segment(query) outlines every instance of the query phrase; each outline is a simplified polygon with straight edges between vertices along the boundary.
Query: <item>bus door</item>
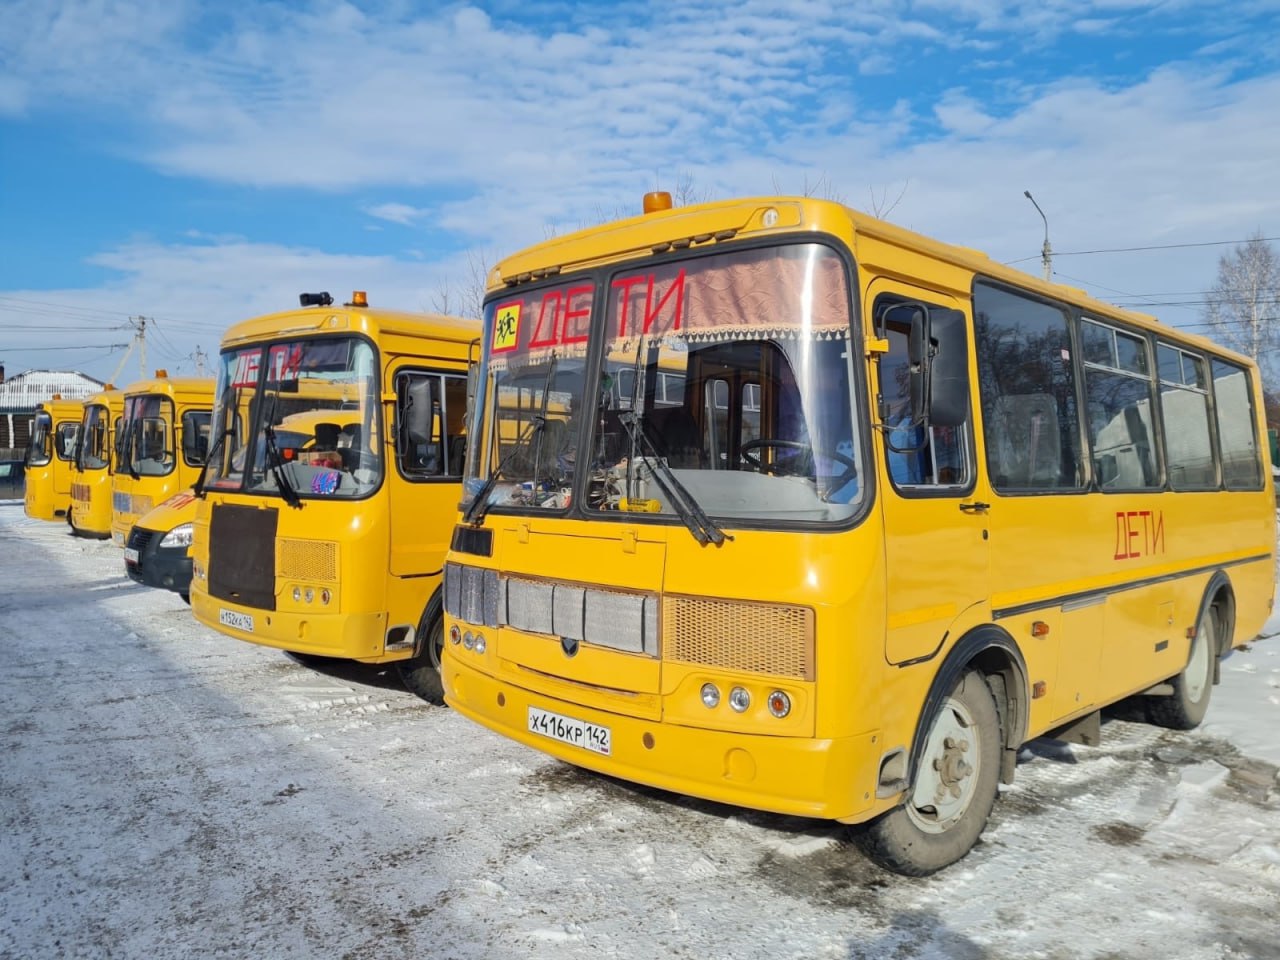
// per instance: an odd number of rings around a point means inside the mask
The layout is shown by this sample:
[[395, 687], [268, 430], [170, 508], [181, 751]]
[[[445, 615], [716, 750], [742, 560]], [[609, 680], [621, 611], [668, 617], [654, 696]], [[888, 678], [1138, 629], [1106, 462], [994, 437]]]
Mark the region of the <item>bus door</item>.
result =
[[935, 654], [961, 613], [989, 595], [989, 562], [987, 512], [990, 499], [978, 485], [973, 428], [972, 383], [968, 419], [962, 426], [928, 426], [912, 421], [908, 353], [911, 314], [922, 304], [931, 308], [959, 309], [954, 299], [889, 280], [877, 280], [869, 290], [870, 316], [876, 336], [888, 341], [889, 351], [880, 355], [871, 379], [876, 396], [877, 439], [886, 562], [886, 660], [899, 664]]
[[464, 371], [442, 372], [401, 365], [392, 376], [396, 398], [393, 426], [394, 438], [387, 448], [394, 452], [395, 468], [388, 471], [391, 516], [400, 520], [391, 524], [390, 574], [401, 577], [438, 573], [442, 568], [461, 494], [461, 480], [465, 450], [466, 376]]

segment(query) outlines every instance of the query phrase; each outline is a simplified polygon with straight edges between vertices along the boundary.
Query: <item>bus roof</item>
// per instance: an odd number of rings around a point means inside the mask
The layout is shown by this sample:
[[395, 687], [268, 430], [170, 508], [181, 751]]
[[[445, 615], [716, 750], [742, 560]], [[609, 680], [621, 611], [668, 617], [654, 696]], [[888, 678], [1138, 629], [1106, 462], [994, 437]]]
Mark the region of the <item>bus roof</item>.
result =
[[925, 279], [967, 300], [974, 274], [1075, 305], [1090, 315], [1122, 321], [1213, 352], [1248, 360], [1209, 339], [1162, 323], [1153, 316], [1103, 302], [1077, 288], [1047, 281], [997, 262], [981, 251], [936, 240], [834, 202], [807, 197], [767, 196], [690, 205], [607, 223], [543, 241], [505, 258], [490, 271], [487, 290], [491, 293], [525, 282], [674, 249], [694, 249], [736, 239], [825, 232], [848, 240], [858, 261], [878, 273], [909, 271], [911, 256], [923, 255], [933, 262]]
[[162, 375], [133, 382], [119, 392], [125, 397], [144, 394], [161, 394], [176, 399], [199, 401], [212, 398], [215, 386], [213, 378], [178, 377], [172, 378]]
[[80, 413], [86, 400], [82, 398], [62, 398], [61, 396], [42, 401], [37, 405], [38, 409], [45, 411], [53, 418], [64, 418], [74, 414], [75, 419], [79, 419]]
[[408, 312], [366, 307], [333, 306], [299, 308], [265, 315], [239, 322], [227, 329], [222, 340], [222, 348], [278, 338], [285, 335], [306, 335], [340, 332], [359, 332], [377, 340], [381, 334], [395, 334], [469, 344], [479, 336], [480, 321], [441, 314]]

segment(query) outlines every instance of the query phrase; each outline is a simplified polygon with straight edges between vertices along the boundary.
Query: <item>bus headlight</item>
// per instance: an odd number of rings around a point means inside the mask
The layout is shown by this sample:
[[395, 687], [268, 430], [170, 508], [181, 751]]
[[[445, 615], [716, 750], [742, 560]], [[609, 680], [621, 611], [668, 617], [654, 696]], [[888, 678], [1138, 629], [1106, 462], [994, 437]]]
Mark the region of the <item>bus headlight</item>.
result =
[[186, 548], [191, 545], [193, 537], [193, 524], [189, 522], [181, 524], [170, 531], [163, 537], [159, 544], [159, 548]]
[[313, 602], [314, 598], [314, 591], [312, 587], [307, 587], [304, 592], [304, 597], [305, 601], [309, 604]]
[[296, 602], [300, 602], [301, 598], [301, 587], [295, 586], [292, 591], [292, 599]]
[[728, 698], [730, 707], [736, 712], [743, 713], [748, 709], [751, 699], [749, 692], [744, 688], [740, 686], [736, 686], [731, 691]]
[[485, 638], [482, 634], [476, 634], [474, 642], [474, 651], [478, 654], [484, 654], [487, 645]]
[[450, 628], [449, 634], [451, 642], [455, 645], [459, 644], [461, 640], [461, 632], [457, 624], [452, 624]]
[[720, 692], [715, 684], [709, 682], [702, 685], [700, 693], [703, 704], [709, 709], [714, 708], [720, 703]]
[[774, 717], [779, 718], [783, 718], [787, 716], [791, 709], [791, 702], [789, 696], [784, 692], [780, 690], [775, 690], [769, 694], [767, 702], [769, 710]]
[[474, 639], [473, 634], [469, 631], [465, 631], [462, 642], [465, 649], [470, 650], [474, 648]]

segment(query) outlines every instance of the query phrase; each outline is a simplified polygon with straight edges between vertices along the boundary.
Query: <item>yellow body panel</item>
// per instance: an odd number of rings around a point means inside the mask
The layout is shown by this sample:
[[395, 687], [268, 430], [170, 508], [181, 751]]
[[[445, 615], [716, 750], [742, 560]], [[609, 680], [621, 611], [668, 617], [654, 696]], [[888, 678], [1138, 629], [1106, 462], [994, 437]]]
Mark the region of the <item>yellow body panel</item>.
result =
[[132, 476], [126, 467], [117, 467], [112, 478], [112, 504], [111, 537], [117, 545], [124, 546], [130, 530], [142, 516], [172, 496], [190, 488], [200, 474], [201, 465], [189, 463], [183, 453], [183, 416], [189, 411], [208, 411], [212, 406], [214, 383], [212, 379], [158, 377], [135, 382], [122, 391], [127, 406], [131, 397], [158, 396], [172, 402], [172, 421], [167, 426], [171, 436], [173, 460], [171, 468], [165, 474]]
[[[197, 506], [192, 554], [196, 571], [191, 590], [191, 606], [197, 620], [236, 639], [300, 653], [379, 663], [401, 661], [413, 654], [412, 639], [429, 600], [437, 590], [461, 489], [457, 481], [410, 482], [399, 471], [394, 456], [396, 378], [403, 368], [465, 374], [479, 331], [478, 322], [453, 317], [336, 306], [288, 311], [240, 322], [226, 331], [221, 349], [242, 348], [276, 340], [337, 332], [362, 334], [378, 351], [384, 429], [382, 485], [367, 498], [348, 500], [304, 499], [301, 509], [290, 509], [277, 497], [208, 488]], [[274, 610], [266, 610], [212, 596], [208, 584], [209, 532], [213, 511], [225, 505], [276, 511]], [[252, 632], [226, 623], [222, 611], [252, 619]]]
[[30, 462], [30, 455], [36, 451], [30, 451], [25, 477], [24, 508], [26, 515], [35, 519], [52, 520], [65, 518], [70, 510], [73, 467], [73, 450], [59, 449], [58, 436], [60, 430], [71, 424], [79, 424], [82, 415], [83, 401], [55, 399], [39, 404], [39, 410], [48, 413], [52, 421], [47, 447], [50, 454], [49, 462], [37, 466]]
[[[967, 637], [1000, 637], [1016, 684], [1008, 748], [1175, 675], [1184, 669], [1210, 578], [1226, 576], [1234, 603], [1233, 645], [1253, 638], [1272, 610], [1274, 570], [1274, 492], [1264, 456], [1262, 490], [1236, 492], [1030, 495], [999, 495], [987, 479], [976, 351], [969, 350], [975, 481], [963, 498], [907, 499], [894, 488], [881, 443], [872, 443], [872, 503], [851, 528], [769, 533], [723, 524], [734, 539], [718, 547], [699, 545], [679, 523], [596, 515], [588, 520], [488, 513], [481, 526], [494, 535], [491, 554], [452, 550], [449, 563], [495, 573], [501, 582], [540, 581], [551, 588], [636, 592], [655, 598], [663, 617], [692, 597], [714, 601], [730, 613], [704, 626], [663, 628], [660, 650], [647, 654], [586, 645], [566, 651], [559, 636], [445, 617], [448, 636], [483, 637], [483, 645], [446, 642], [443, 673], [447, 700], [458, 712], [518, 741], [579, 765], [673, 791], [773, 811], [861, 822], [902, 802], [901, 785], [877, 787], [883, 761], [912, 748], [931, 687], [948, 658]], [[978, 252], [939, 243], [828, 202], [796, 198], [763, 198], [701, 205], [627, 220], [547, 241], [504, 260], [490, 274], [490, 293], [542, 276], [553, 276], [707, 242], [715, 236], [720, 250], [742, 240], [820, 235], [847, 253], [856, 269], [855, 313], [864, 323], [880, 293], [919, 299], [962, 313], [972, 345], [974, 278], [991, 279], [1196, 351], [1229, 356], [1209, 342], [993, 262]], [[753, 602], [813, 611], [813, 672], [811, 679], [675, 658], [674, 630], [702, 630], [712, 654], [731, 660], [734, 645], [715, 641], [751, 615]], [[613, 748], [609, 756], [530, 732], [529, 710], [541, 710], [610, 728]], [[707, 711], [698, 696], [706, 682], [747, 688], [753, 706], [741, 715]], [[868, 340], [861, 365], [868, 409], [874, 410], [878, 348]], [[780, 721], [759, 706], [773, 689], [788, 694], [793, 712]], [[1265, 436], [1256, 365], [1232, 356], [1252, 377], [1256, 436]]]
[[84, 402], [85, 417], [82, 421], [82, 432], [86, 426], [90, 409], [97, 407], [105, 420], [105, 436], [104, 441], [105, 463], [97, 468], [76, 464], [72, 482], [70, 523], [77, 534], [104, 539], [111, 536], [113, 459], [116, 423], [123, 413], [124, 393], [117, 390], [107, 390], [88, 399]]

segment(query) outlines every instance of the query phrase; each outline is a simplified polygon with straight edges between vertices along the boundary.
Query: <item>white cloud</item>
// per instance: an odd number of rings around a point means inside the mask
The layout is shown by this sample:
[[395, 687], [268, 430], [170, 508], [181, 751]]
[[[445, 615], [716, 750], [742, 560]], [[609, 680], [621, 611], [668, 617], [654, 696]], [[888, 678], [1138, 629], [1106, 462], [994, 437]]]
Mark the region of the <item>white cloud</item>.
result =
[[429, 214], [429, 210], [400, 203], [385, 203], [365, 208], [365, 212], [373, 217], [395, 223], [408, 226], [413, 224], [417, 220]]

